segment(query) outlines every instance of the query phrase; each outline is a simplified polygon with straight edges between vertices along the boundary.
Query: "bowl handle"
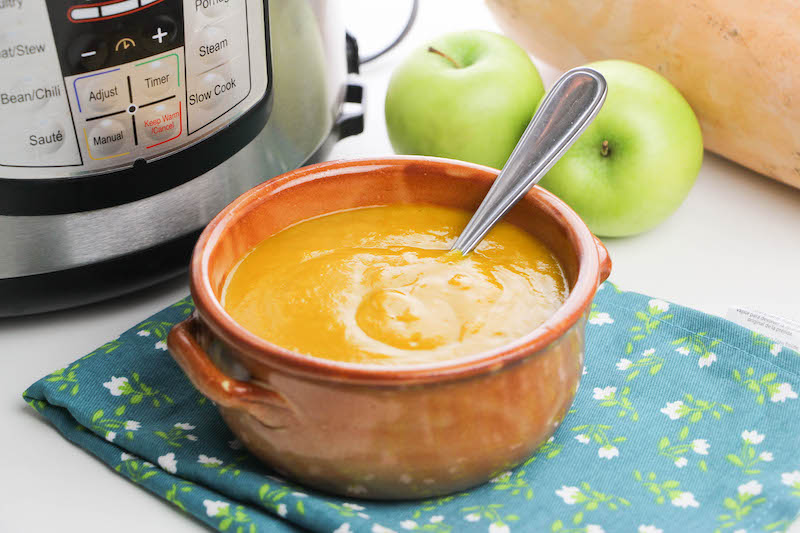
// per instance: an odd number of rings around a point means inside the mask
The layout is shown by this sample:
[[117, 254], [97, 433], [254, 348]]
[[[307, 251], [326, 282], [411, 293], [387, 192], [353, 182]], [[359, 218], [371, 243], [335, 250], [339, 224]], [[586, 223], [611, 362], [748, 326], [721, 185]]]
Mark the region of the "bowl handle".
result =
[[607, 280], [611, 273], [612, 267], [612, 263], [607, 249], [600, 239], [595, 236], [594, 238], [598, 252], [600, 268], [599, 269], [599, 283], [602, 283]]
[[231, 378], [219, 370], [199, 344], [193, 334], [199, 324], [199, 319], [195, 315], [173, 326], [167, 340], [170, 353], [198, 390], [218, 405], [250, 411], [264, 404], [281, 408], [289, 408], [288, 402], [279, 393], [255, 384]]

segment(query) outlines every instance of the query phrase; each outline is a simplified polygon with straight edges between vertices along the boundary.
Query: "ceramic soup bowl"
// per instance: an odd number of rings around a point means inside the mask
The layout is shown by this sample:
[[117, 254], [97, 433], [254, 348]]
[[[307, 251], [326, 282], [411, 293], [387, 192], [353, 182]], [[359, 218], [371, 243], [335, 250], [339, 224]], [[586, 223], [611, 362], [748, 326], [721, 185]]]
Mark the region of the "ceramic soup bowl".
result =
[[227, 274], [252, 247], [280, 230], [305, 219], [350, 208], [401, 203], [423, 203], [475, 210], [497, 174], [497, 170], [456, 161], [419, 157], [391, 158], [324, 163], [292, 171], [247, 191], [213, 219], [199, 239], [190, 266], [191, 292], [197, 309], [191, 318], [175, 326], [168, 337], [170, 352], [195, 386], [216, 404], [229, 427], [253, 454], [283, 475], [314, 488], [345, 495], [379, 499], [422, 498], [454, 492], [481, 483], [525, 460], [553, 433], [574, 398], [583, 367], [585, 323], [597, 286], [609, 276], [611, 263], [605, 249], [568, 205], [543, 189], [533, 188], [505, 218], [539, 238], [555, 253], [565, 271], [571, 292], [563, 305], [541, 326], [509, 345], [480, 354], [426, 365], [386, 367], [344, 363], [293, 353], [247, 331], [228, 315], [219, 301]]

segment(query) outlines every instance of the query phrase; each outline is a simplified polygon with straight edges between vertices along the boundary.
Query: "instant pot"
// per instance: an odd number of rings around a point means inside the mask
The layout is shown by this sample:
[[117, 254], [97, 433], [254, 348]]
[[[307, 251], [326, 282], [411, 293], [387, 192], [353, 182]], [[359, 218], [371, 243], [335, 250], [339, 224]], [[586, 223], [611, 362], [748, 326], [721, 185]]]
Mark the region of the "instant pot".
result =
[[362, 89], [348, 77], [359, 68], [356, 42], [346, 34], [338, 3], [327, 0], [116, 0], [100, 2], [65, 0], [0, 0], [0, 256], [0, 316], [34, 313], [94, 301], [148, 285], [184, 271], [198, 233], [216, 213], [245, 190], [280, 173], [323, 158], [337, 139], [363, 131]]

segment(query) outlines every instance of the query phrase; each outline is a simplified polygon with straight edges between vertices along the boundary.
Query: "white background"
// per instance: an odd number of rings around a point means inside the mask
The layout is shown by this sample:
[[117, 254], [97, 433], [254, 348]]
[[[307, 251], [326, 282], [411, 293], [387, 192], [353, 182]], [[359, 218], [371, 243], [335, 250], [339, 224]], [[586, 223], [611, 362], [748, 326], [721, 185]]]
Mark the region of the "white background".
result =
[[[189, 293], [184, 279], [178, 279], [124, 298], [74, 310], [33, 317], [0, 320], [0, 466], [0, 533], [61, 531], [133, 533], [167, 531], [176, 533], [203, 530], [201, 525], [145, 491], [124, 480], [83, 451], [63, 439], [51, 426], [25, 406], [19, 395], [25, 387], [57, 368], [63, 367], [154, 312]], [[707, 154], [699, 178], [687, 201], [672, 217], [655, 230], [638, 237], [606, 241], [615, 265], [612, 280], [626, 289], [639, 291], [723, 316], [730, 305], [743, 305], [800, 321], [800, 192], [765, 178], [711, 154]], [[487, 9], [479, 0], [423, 0], [418, 20], [408, 39], [389, 55], [364, 68], [361, 76], [367, 87], [366, 133], [338, 144], [331, 158], [391, 154], [383, 119], [383, 97], [392, 69], [411, 49], [444, 32], [479, 28], [498, 31]], [[344, 3], [349, 27], [358, 36], [363, 49], [376, 49], [402, 25], [408, 4], [404, 0], [349, 0]], [[547, 86], [559, 73], [537, 62]], [[800, 533], [796, 524], [792, 533]]]

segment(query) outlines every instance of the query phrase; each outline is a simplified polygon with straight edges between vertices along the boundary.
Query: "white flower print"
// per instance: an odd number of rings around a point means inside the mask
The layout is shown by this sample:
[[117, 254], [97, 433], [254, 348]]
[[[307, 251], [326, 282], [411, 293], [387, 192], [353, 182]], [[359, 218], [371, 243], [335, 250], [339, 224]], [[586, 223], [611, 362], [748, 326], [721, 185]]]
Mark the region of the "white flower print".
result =
[[307, 497], [307, 494], [300, 492], [292, 492], [291, 495], [299, 498], [303, 498]]
[[759, 433], [754, 430], [744, 430], [741, 435], [742, 439], [751, 444], [760, 444], [764, 439], [764, 435]]
[[790, 383], [781, 383], [778, 387], [777, 391], [772, 394], [770, 398], [771, 401], [776, 403], [779, 402], [783, 403], [787, 399], [798, 399], [798, 394], [794, 391], [793, 391]]
[[206, 465], [222, 465], [223, 463], [221, 460], [215, 457], [210, 457], [203, 454], [199, 454], [197, 462]]
[[488, 529], [489, 533], [509, 533], [510, 529], [508, 525], [504, 524], [496, 523], [491, 523]]
[[353, 533], [350, 527], [349, 523], [343, 523], [332, 533]]
[[286, 517], [288, 512], [287, 506], [285, 504], [281, 503], [282, 504], [279, 504], [276, 510], [277, 510], [278, 515], [282, 517]]
[[761, 494], [763, 487], [757, 480], [752, 480], [748, 482], [739, 486], [737, 490], [740, 495], [749, 495], [756, 496]]
[[562, 488], [555, 491], [556, 495], [560, 497], [566, 504], [571, 505], [577, 503], [577, 496], [582, 493], [578, 487], [570, 486], [562, 486]]
[[146, 330], [141, 330], [137, 332], [138, 337], [139, 336], [146, 337], [150, 336], [150, 332]]
[[125, 422], [125, 424], [124, 429], [127, 430], [132, 431], [136, 431], [141, 428], [141, 426], [140, 422], [131, 420], [129, 420]]
[[369, 519], [369, 515], [363, 512], [358, 512], [357, 515], [358, 516], [364, 519]]
[[506, 481], [509, 479], [512, 474], [511, 471], [506, 471], [496, 476], [489, 481], [492, 483], [497, 483], [501, 482]]
[[781, 483], [788, 486], [793, 486], [796, 484], [800, 484], [800, 470], [794, 470], [796, 471], [786, 473], [782, 473], [781, 478]]
[[688, 460], [684, 457], [678, 457], [680, 458], [676, 459], [674, 463], [676, 467], [681, 468], [685, 467], [688, 463]]
[[593, 390], [593, 398], [596, 400], [603, 400], [607, 399], [617, 392], [617, 388], [609, 386], [602, 388], [595, 387]]
[[155, 345], [155, 349], [165, 351], [168, 349], [167, 344], [164, 340], [156, 342]]
[[778, 356], [784, 347], [779, 344], [775, 343], [773, 343], [770, 349], [770, 353], [774, 356]]
[[175, 474], [177, 471], [177, 461], [174, 453], [171, 452], [159, 457], [158, 456], [157, 464], [164, 470], [170, 473]]
[[468, 513], [464, 518], [466, 521], [473, 522], [479, 521], [481, 517], [480, 514], [476, 513]]
[[110, 442], [113, 442], [117, 435], [117, 433], [113, 431], [107, 431], [105, 437], [106, 440]]
[[643, 357], [648, 357], [654, 354], [655, 352], [655, 348], [651, 348], [649, 349], [644, 351], [642, 354]]
[[732, 532], [733, 533], [747, 533], [746, 529], [738, 529]]
[[621, 371], [627, 370], [630, 366], [631, 366], [632, 362], [631, 360], [625, 358], [621, 358], [616, 364], [617, 369]]
[[177, 423], [173, 425], [176, 428], [186, 430], [192, 430], [196, 428], [195, 426], [188, 423]]
[[131, 455], [123, 452], [122, 454], [121, 452], [120, 460], [124, 462], [135, 458]]
[[696, 508], [699, 507], [699, 502], [697, 502], [694, 496], [691, 492], [682, 492], [671, 500], [672, 505], [683, 508], [692, 507]]
[[236, 439], [232, 439], [234, 440], [228, 441], [228, 445], [231, 449], [235, 450], [239, 450], [243, 447], [242, 443], [238, 440]]
[[395, 533], [395, 531], [385, 527], [379, 524], [374, 524], [372, 527], [371, 532], [374, 533]]
[[661, 312], [666, 312], [669, 308], [669, 304], [663, 300], [657, 299], [651, 299], [649, 302], [649, 308], [654, 309]]
[[184, 437], [188, 440], [193, 442], [198, 440], [198, 436], [192, 434], [188, 434]]
[[674, 402], [668, 402], [665, 408], [661, 408], [660, 412], [668, 416], [672, 420], [676, 420], [680, 418], [680, 411], [684, 404], [679, 400]]
[[702, 356], [698, 360], [698, 366], [701, 368], [706, 367], [710, 367], [713, 362], [717, 360], [716, 354], [710, 352]]
[[410, 530], [416, 529], [418, 525], [415, 521], [411, 520], [405, 520], [400, 523], [400, 525], [403, 529]]
[[343, 503], [343, 506], [352, 510], [359, 511], [361, 511], [365, 509], [365, 508], [359, 505], [351, 503]]
[[440, 515], [434, 515], [436, 516], [432, 516], [429, 520], [430, 523], [438, 523], [443, 521], [444, 520], [444, 516]]
[[692, 450], [696, 453], [702, 455], [708, 455], [708, 450], [710, 446], [706, 439], [696, 439], [691, 442]]
[[617, 447], [609, 445], [606, 445], [598, 449], [598, 455], [600, 458], [609, 459], [609, 460], [620, 455]]
[[575, 437], [575, 439], [579, 441], [580, 443], [585, 444], [589, 443], [590, 441], [589, 437], [584, 434], [580, 434]]
[[638, 533], [663, 533], [663, 530], [656, 527], [657, 526], [651, 525], [647, 525], [641, 524], [638, 529]]
[[218, 500], [216, 501], [207, 499], [202, 502], [206, 509], [207, 516], [211, 517], [215, 517], [229, 508], [229, 504], [230, 503]]
[[119, 377], [112, 376], [110, 381], [103, 383], [103, 387], [108, 388], [112, 396], [121, 396], [124, 385], [128, 383], [128, 377]]
[[764, 462], [769, 462], [773, 461], [773, 454], [770, 452], [766, 451], [759, 453], [759, 459]]
[[688, 348], [684, 347], [681, 347], [676, 349], [676, 352], [680, 353], [680, 354], [685, 356], [690, 354], [690, 350]]
[[587, 533], [605, 533], [605, 531], [601, 526], [593, 524], [587, 524], [585, 531]]
[[593, 316], [589, 319], [589, 323], [593, 325], [601, 325], [610, 324], [614, 323], [613, 317], [612, 319], [609, 314], [605, 312], [598, 312], [593, 314]]

